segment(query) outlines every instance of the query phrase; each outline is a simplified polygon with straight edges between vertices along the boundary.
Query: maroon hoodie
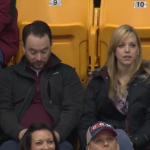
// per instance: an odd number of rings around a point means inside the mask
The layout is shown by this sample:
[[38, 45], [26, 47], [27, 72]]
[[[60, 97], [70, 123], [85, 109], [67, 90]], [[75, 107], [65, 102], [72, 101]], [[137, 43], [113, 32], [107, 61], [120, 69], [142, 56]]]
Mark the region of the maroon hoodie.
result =
[[0, 0], [0, 48], [2, 51], [4, 55], [4, 62], [6, 65], [10, 61], [12, 56], [14, 56], [19, 48], [19, 32], [17, 24], [17, 18], [18, 14], [16, 8], [15, 9], [16, 0]]

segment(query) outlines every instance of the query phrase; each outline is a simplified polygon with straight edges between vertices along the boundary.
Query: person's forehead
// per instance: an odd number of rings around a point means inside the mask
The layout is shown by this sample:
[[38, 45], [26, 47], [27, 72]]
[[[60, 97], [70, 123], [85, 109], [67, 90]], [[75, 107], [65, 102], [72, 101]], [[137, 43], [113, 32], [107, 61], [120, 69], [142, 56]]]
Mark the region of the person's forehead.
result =
[[35, 36], [33, 35], [29, 35], [26, 42], [26, 47], [31, 48], [31, 49], [42, 50], [46, 48], [46, 47], [50, 47], [51, 44], [50, 43], [48, 36], [46, 35], [42, 37]]
[[122, 43], [133, 42], [137, 42], [137, 38], [136, 38], [135, 34], [132, 33], [128, 35], [124, 35], [120, 41], [120, 43], [124, 42]]
[[47, 136], [51, 138], [54, 136], [52, 134], [49, 130], [45, 129], [40, 129], [42, 130], [37, 130], [33, 132], [32, 132], [31, 136], [33, 137], [31, 138], [38, 139], [39, 139], [39, 138], [44, 136], [45, 138]]
[[49, 41], [49, 38], [47, 34], [42, 35], [44, 36], [35, 35], [31, 33], [31, 34], [28, 35], [26, 40], [29, 41], [37, 39], [40, 40], [38, 39], [42, 40], [40, 39], [46, 39], [47, 40], [48, 39]]

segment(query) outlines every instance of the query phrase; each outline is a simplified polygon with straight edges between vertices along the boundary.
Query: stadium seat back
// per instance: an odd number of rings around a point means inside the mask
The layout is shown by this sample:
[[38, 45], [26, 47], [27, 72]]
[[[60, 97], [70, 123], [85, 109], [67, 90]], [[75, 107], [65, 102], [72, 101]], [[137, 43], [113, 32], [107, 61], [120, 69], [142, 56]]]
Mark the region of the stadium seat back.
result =
[[[44, 21], [51, 27], [53, 38], [53, 43], [52, 52], [56, 54], [62, 61], [62, 62], [70, 65], [73, 67], [75, 67], [78, 74], [80, 78], [83, 83], [87, 81], [88, 54], [88, 33], [93, 23], [93, 10], [94, 12], [93, 0], [77, 0], [73, 1], [67, 0], [61, 0], [61, 5], [52, 5], [53, 0], [17, 0], [18, 18], [18, 24], [20, 32], [20, 42], [22, 38], [22, 37], [21, 33], [25, 25], [30, 23], [34, 21], [35, 20], [40, 20]], [[20, 58], [23, 54], [23, 52], [20, 43], [20, 49], [18, 53], [16, 58], [16, 62], [19, 62]]]
[[144, 1], [126, 0], [102, 0], [101, 3], [100, 15], [99, 24], [99, 33], [98, 44], [99, 44], [98, 48], [100, 60], [100, 65], [102, 66], [105, 62], [106, 61], [108, 45], [113, 32], [114, 32], [115, 29], [121, 25], [126, 24], [128, 24], [134, 27], [137, 31], [140, 38], [142, 44], [142, 48], [143, 58], [149, 60], [150, 60], [150, 22], [149, 15], [150, 5], [148, 5], [148, 1]]

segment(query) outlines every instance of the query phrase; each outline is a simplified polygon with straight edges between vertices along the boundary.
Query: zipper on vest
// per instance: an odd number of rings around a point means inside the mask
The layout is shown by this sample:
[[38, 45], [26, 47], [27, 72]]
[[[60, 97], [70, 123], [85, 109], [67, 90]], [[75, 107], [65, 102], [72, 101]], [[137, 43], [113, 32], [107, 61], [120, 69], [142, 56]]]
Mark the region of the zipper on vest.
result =
[[20, 119], [20, 115], [21, 111], [25, 104], [30, 94], [34, 87], [34, 84], [30, 89], [26, 97], [25, 98], [25, 99], [19, 111], [18, 115], [19, 121]]

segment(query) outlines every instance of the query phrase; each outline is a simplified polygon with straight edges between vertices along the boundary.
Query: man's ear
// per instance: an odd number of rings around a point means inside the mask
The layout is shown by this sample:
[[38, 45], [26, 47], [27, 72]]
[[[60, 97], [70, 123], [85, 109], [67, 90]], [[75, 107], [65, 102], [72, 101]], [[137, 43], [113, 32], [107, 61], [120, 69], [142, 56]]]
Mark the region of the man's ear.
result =
[[53, 41], [52, 39], [50, 46], [51, 50], [53, 45]]
[[21, 42], [22, 47], [24, 52], [25, 52], [25, 46], [23, 42]]
[[88, 144], [86, 147], [86, 150], [90, 150], [90, 146]]

